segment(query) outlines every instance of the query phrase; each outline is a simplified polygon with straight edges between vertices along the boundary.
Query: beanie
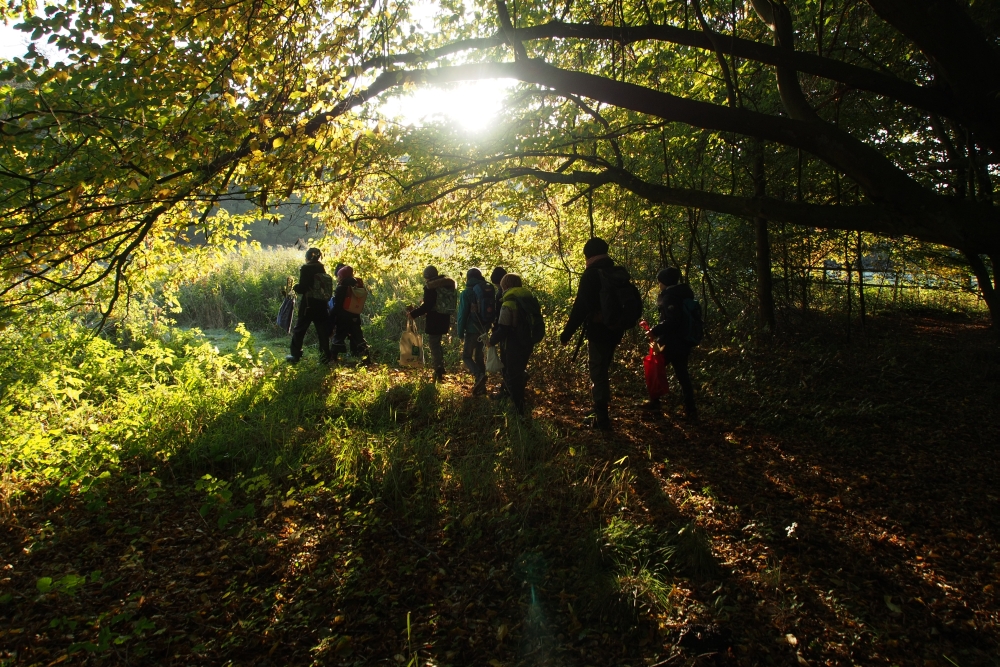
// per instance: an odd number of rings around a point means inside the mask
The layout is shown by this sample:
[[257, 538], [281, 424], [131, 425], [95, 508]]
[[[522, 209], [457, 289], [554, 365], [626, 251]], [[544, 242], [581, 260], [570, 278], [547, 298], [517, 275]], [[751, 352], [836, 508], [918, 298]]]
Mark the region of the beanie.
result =
[[424, 280], [430, 280], [438, 277], [438, 272], [436, 268], [432, 265], [425, 267], [422, 273]]
[[668, 286], [676, 285], [679, 281], [682, 274], [679, 269], [675, 267], [668, 267], [659, 271], [657, 275], [657, 280], [658, 282]]
[[503, 267], [498, 266], [493, 269], [490, 278], [490, 282], [493, 284], [498, 285], [503, 277], [507, 272]]
[[522, 287], [522, 282], [521, 278], [518, 274], [508, 273], [503, 276], [500, 283], [500, 287], [503, 292], [506, 292], [511, 289], [517, 287]]
[[354, 274], [353, 269], [350, 265], [345, 265], [339, 269], [336, 274], [337, 279], [342, 281], [348, 278], [352, 278]]
[[473, 267], [468, 270], [466, 278], [467, 280], [476, 279], [482, 279], [483, 277], [481, 271], [477, 268]]
[[307, 250], [305, 254], [306, 261], [311, 261], [320, 259], [322, 255], [320, 249], [313, 247]]
[[608, 253], [609, 247], [606, 241], [598, 237], [594, 237], [587, 241], [583, 249], [584, 254], [587, 259], [596, 256], [606, 254]]

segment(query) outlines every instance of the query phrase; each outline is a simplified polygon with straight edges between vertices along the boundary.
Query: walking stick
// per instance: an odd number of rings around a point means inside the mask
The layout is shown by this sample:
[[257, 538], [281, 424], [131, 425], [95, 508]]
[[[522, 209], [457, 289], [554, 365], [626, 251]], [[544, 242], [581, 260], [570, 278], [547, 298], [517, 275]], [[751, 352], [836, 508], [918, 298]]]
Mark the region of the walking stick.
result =
[[577, 359], [583, 343], [585, 334], [585, 330], [581, 328], [580, 334], [577, 341], [574, 352], [572, 356], [571, 363], [575, 363]]

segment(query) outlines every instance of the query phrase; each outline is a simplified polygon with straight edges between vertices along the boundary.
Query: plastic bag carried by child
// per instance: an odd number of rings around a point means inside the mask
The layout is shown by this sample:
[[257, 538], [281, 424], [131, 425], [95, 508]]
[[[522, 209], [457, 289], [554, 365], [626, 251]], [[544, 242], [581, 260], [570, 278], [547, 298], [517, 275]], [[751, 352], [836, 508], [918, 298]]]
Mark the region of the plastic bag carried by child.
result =
[[485, 362], [486, 372], [490, 374], [501, 373], [503, 369], [503, 365], [498, 354], [497, 347], [494, 345], [486, 347]]
[[643, 361], [645, 381], [649, 398], [655, 400], [669, 394], [669, 382], [666, 364], [666, 358], [660, 347], [650, 335], [650, 326], [643, 320], [640, 325], [650, 338], [650, 344], [649, 351]]

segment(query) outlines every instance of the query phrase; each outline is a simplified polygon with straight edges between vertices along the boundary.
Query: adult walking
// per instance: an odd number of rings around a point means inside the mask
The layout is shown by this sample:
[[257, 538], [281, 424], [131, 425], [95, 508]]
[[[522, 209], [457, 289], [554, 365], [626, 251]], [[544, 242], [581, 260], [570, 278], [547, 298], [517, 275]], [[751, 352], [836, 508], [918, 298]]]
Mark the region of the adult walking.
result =
[[408, 315], [412, 320], [425, 315], [425, 332], [427, 336], [434, 370], [433, 381], [438, 383], [443, 381], [445, 374], [442, 343], [442, 337], [449, 332], [451, 325], [451, 316], [456, 310], [456, 282], [447, 276], [440, 275], [435, 266], [428, 266], [422, 271], [425, 282], [422, 303], [418, 308], [408, 310]]
[[300, 268], [299, 282], [293, 286], [293, 291], [301, 296], [295, 326], [292, 331], [290, 351], [285, 360], [291, 363], [297, 363], [301, 358], [304, 339], [311, 323], [315, 325], [319, 341], [320, 359], [323, 364], [330, 360], [329, 339], [329, 314], [327, 302], [333, 293], [333, 278], [326, 274], [324, 265], [320, 261], [322, 254], [318, 248], [309, 248], [305, 254], [306, 263]]
[[495, 312], [495, 290], [486, 280], [478, 268], [472, 268], [467, 271], [466, 285], [459, 298], [456, 332], [459, 340], [463, 341], [463, 363], [474, 379], [473, 396], [485, 394], [487, 374], [484, 359], [484, 344], [481, 338], [493, 323]]
[[[502, 297], [503, 291], [501, 285], [502, 279], [507, 273], [506, 269], [501, 266], [496, 266], [491, 273], [490, 278], [490, 283], [494, 286], [496, 299], [495, 306], [495, 311], [498, 317], [502, 307]], [[491, 399], [499, 400], [509, 395], [506, 385], [501, 374], [501, 384], [496, 393], [490, 396]], [[503, 356], [502, 346], [498, 346], [497, 350], [501, 363], [504, 363]], [[496, 326], [496, 321], [493, 325]]]
[[527, 367], [535, 343], [545, 333], [537, 300], [531, 292], [523, 286], [520, 276], [509, 272], [502, 278], [501, 283], [504, 295], [496, 326], [490, 338], [490, 345], [498, 345], [503, 351], [504, 366], [503, 371], [504, 382], [515, 410], [520, 416], [526, 413], [525, 392], [527, 378]]
[[[691, 315], [685, 313], [685, 301], [696, 299], [688, 283], [680, 283], [681, 273], [677, 267], [668, 267], [658, 272], [657, 279], [660, 289], [657, 299], [658, 323], [651, 329], [650, 334], [662, 348], [666, 359], [672, 366], [683, 393], [686, 420], [697, 421], [698, 415], [695, 403], [693, 387], [688, 368], [690, 352], [693, 346], [687, 320]], [[655, 410], [659, 408], [659, 399], [649, 399], [643, 405], [644, 409]]]
[[[581, 276], [576, 297], [568, 320], [560, 337], [561, 343], [565, 346], [582, 326], [588, 342], [588, 361], [592, 390], [593, 411], [586, 417], [585, 423], [597, 429], [612, 430], [609, 409], [611, 391], [609, 374], [615, 351], [622, 339], [625, 329], [635, 324], [607, 323], [602, 316], [602, 283], [607, 283], [616, 266], [609, 254], [609, 246], [602, 238], [594, 237], [587, 241], [583, 249], [586, 261], [586, 268]], [[641, 300], [639, 306], [641, 313]]]

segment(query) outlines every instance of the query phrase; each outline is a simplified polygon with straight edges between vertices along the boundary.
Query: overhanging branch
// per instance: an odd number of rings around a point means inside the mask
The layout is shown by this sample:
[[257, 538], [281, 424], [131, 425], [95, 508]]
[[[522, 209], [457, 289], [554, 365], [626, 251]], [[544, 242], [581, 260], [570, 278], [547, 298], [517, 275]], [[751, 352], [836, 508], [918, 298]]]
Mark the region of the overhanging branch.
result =
[[[710, 35], [702, 31], [690, 30], [668, 25], [610, 26], [553, 21], [547, 23], [515, 30], [514, 35], [521, 41], [548, 39], [581, 39], [614, 41], [624, 45], [645, 41], [660, 41], [712, 51], [719, 50], [725, 54], [774, 66], [781, 66], [842, 83], [846, 85], [897, 100], [904, 104], [954, 118], [957, 112], [953, 99], [941, 89], [923, 87], [881, 72], [810, 53], [794, 51], [714, 32]], [[503, 31], [489, 37], [460, 40], [424, 52], [392, 55], [370, 59], [363, 64], [364, 69], [402, 65], [412, 66], [431, 62], [456, 53], [493, 48], [509, 44]]]

